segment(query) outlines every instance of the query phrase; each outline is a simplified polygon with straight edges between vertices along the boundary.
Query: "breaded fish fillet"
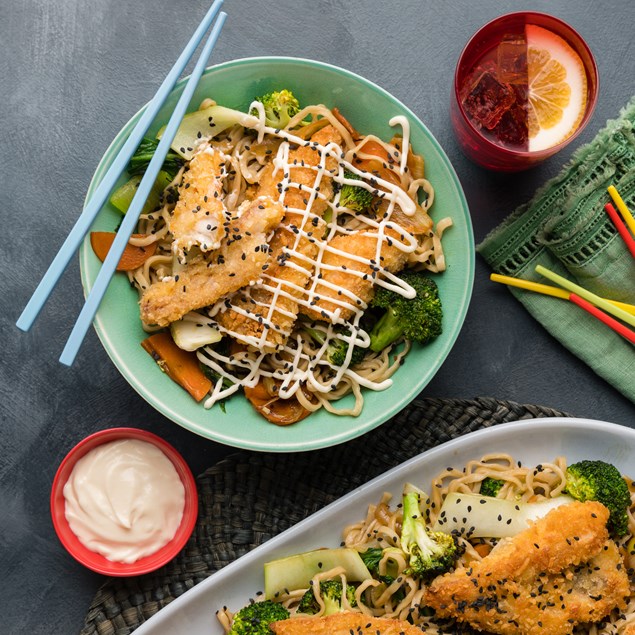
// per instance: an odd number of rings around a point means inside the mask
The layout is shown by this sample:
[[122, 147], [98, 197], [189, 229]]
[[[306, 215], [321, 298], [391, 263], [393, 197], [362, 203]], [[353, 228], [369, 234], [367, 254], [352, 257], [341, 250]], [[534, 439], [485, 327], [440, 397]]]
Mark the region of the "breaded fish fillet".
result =
[[174, 239], [172, 247], [182, 261], [184, 255], [191, 247], [196, 246], [203, 252], [212, 251], [218, 248], [225, 234], [223, 224], [227, 219], [227, 211], [222, 201], [225, 155], [219, 151], [210, 148], [196, 154], [192, 159], [179, 187], [179, 199], [168, 222], [168, 228]]
[[[231, 308], [216, 316], [217, 323], [236, 334], [236, 338], [261, 338], [266, 330], [264, 348], [272, 348], [285, 342], [297, 318], [299, 307], [297, 300], [302, 297], [313, 272], [311, 261], [315, 260], [318, 250], [317, 243], [323, 232], [324, 223], [320, 218], [327, 207], [327, 202], [316, 200], [310, 210], [317, 217], [306, 223], [302, 213], [292, 211], [288, 208], [303, 210], [307, 209], [309, 191], [291, 184], [284, 197], [285, 217], [271, 240], [271, 264], [262, 279], [263, 284], [280, 289], [278, 293], [259, 286], [252, 287], [247, 295], [239, 295], [231, 300]], [[302, 146], [289, 152], [289, 163], [293, 165], [317, 166], [321, 157], [314, 146]], [[261, 182], [259, 195], [279, 196], [278, 187], [283, 174], [273, 172], [273, 168], [268, 166]], [[292, 183], [312, 188], [316, 177], [315, 171], [305, 167], [294, 167], [289, 170]], [[332, 142], [339, 144], [343, 141], [336, 129], [329, 125], [317, 132], [310, 140], [323, 145]], [[320, 182], [320, 192], [328, 198], [332, 197], [332, 179], [325, 175]], [[311, 234], [308, 238], [298, 233], [302, 227], [307, 234]], [[326, 164], [333, 170], [332, 160], [328, 158]], [[301, 256], [289, 255], [291, 250], [295, 251]]]
[[190, 311], [213, 304], [220, 298], [258, 279], [268, 264], [270, 254], [267, 245], [268, 234], [279, 224], [283, 216], [282, 206], [277, 202], [265, 197], [261, 197], [251, 202], [238, 219], [227, 225], [228, 237], [217, 251], [207, 256], [202, 256], [188, 265], [177, 275], [152, 284], [142, 296], [140, 304], [142, 322], [166, 327]]
[[421, 635], [422, 630], [406, 621], [394, 619], [370, 617], [358, 612], [342, 612], [323, 617], [294, 617], [286, 620], [274, 622], [270, 625], [271, 630], [277, 635]]
[[529, 528], [511, 539], [502, 541], [484, 560], [434, 579], [424, 598], [425, 604], [435, 609], [438, 617], [450, 617], [487, 632], [508, 635], [563, 635], [571, 633], [576, 624], [601, 620], [614, 608], [626, 606], [624, 599], [630, 594], [628, 577], [616, 544], [608, 538], [606, 523], [610, 512], [598, 502], [574, 502], [556, 508]]
[[[328, 313], [340, 308], [340, 318], [347, 320], [351, 318], [354, 312], [354, 308], [348, 308], [339, 303], [345, 303], [354, 307], [370, 301], [374, 294], [374, 275], [377, 270], [378, 265], [391, 272], [397, 272], [405, 266], [408, 255], [388, 242], [384, 242], [381, 247], [380, 262], [376, 263], [378, 235], [363, 235], [371, 232], [356, 232], [348, 235], [339, 234], [328, 242], [329, 250], [325, 252], [322, 258], [321, 280], [316, 287], [315, 292], [316, 296], [313, 308], [303, 308], [303, 313], [315, 320], [331, 320]], [[354, 256], [366, 259], [371, 264], [366, 264], [355, 259]], [[393, 231], [388, 230], [387, 236]]]
[[[315, 133], [310, 140], [310, 145], [304, 145], [289, 151], [288, 162], [291, 167], [289, 171], [289, 188], [284, 194], [284, 204], [286, 208], [306, 209], [311, 188], [315, 185], [317, 174], [313, 168], [320, 164], [320, 152], [313, 144], [325, 146], [332, 142], [341, 146], [342, 138], [339, 132], [330, 124]], [[284, 175], [279, 171], [275, 171], [274, 165], [270, 164], [264, 169], [260, 182], [259, 194], [277, 198], [281, 195], [279, 187]], [[322, 196], [316, 197], [311, 207], [312, 213], [318, 216], [322, 216], [328, 207], [327, 201], [333, 197], [332, 179], [326, 173], [319, 183], [319, 191]], [[337, 170], [337, 161], [330, 157], [324, 162], [328, 172]]]

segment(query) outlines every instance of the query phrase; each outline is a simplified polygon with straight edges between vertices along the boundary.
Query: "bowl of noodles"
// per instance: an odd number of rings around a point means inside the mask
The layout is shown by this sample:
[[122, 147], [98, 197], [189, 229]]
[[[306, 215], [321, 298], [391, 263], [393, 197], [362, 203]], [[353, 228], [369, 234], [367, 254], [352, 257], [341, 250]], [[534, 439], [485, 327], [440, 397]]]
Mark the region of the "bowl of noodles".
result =
[[[474, 246], [468, 207], [452, 165], [434, 137], [413, 112], [380, 87], [346, 70], [309, 60], [267, 57], [237, 60], [209, 68], [202, 78], [155, 187], [155, 200], [147, 203], [129, 246], [133, 258], [112, 281], [93, 324], [112, 361], [135, 390], [163, 415], [196, 434], [235, 447], [282, 452], [316, 449], [347, 441], [387, 421], [417, 395], [433, 377], [454, 345], [467, 311], [474, 276]], [[88, 294], [101, 266], [99, 254], [121, 220], [121, 201], [115, 196], [101, 211], [80, 252], [83, 291]], [[91, 195], [139, 117], [139, 112], [120, 131], [99, 164], [86, 197]], [[180, 82], [157, 117], [138, 156], [150, 152], [184, 86]], [[127, 192], [140, 177], [131, 162], [130, 173], [122, 176], [115, 193]], [[293, 108], [266, 102], [270, 95], [290, 95]], [[415, 300], [426, 308], [412, 310]]]

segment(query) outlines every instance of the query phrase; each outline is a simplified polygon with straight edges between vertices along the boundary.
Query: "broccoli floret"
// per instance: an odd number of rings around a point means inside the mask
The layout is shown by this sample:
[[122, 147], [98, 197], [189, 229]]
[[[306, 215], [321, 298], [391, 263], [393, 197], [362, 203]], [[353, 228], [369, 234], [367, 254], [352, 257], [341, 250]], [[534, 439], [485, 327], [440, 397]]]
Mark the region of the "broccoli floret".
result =
[[271, 600], [266, 600], [258, 602], [253, 602], [239, 610], [234, 616], [232, 621], [232, 625], [228, 635], [269, 635], [274, 632], [268, 626], [273, 622], [288, 619], [290, 615], [289, 611], [283, 606]]
[[567, 477], [565, 492], [577, 500], [582, 501], [596, 501], [606, 506], [610, 511], [607, 527], [612, 536], [624, 536], [628, 531], [628, 516], [627, 512], [630, 505], [630, 495], [628, 487], [621, 474], [615, 466], [600, 460], [585, 460], [568, 466], [566, 473]]
[[[373, 194], [365, 188], [358, 186], [345, 184], [341, 186], [339, 204], [341, 207], [345, 207], [353, 211], [362, 212], [369, 208], [373, 201]], [[343, 176], [348, 179], [355, 179], [359, 178], [357, 175], [345, 169]]]
[[415, 299], [408, 299], [397, 293], [379, 286], [372, 301], [370, 306], [386, 310], [370, 332], [370, 350], [379, 352], [402, 337], [424, 344], [439, 336], [442, 331], [442, 306], [436, 283], [431, 279], [420, 273], [411, 271], [402, 274], [401, 280], [413, 287], [416, 293]]
[[491, 497], [497, 497], [501, 489], [504, 484], [504, 481], [500, 479], [496, 479], [492, 477], [485, 477], [481, 483], [480, 490], [480, 494]]
[[[340, 580], [326, 580], [319, 583], [320, 593], [325, 605], [324, 615], [328, 615], [342, 611], [342, 584]], [[309, 589], [303, 596], [298, 607], [298, 612], [309, 614], [315, 614], [319, 612], [320, 607], [312, 589]], [[357, 603], [355, 599], [355, 587], [350, 584], [346, 584], [346, 597], [351, 607], [356, 607]]]
[[[158, 146], [159, 141], [155, 139], [144, 137], [134, 154], [131, 158], [128, 167], [128, 172], [131, 176], [144, 174]], [[170, 149], [165, 158], [161, 169], [168, 174], [173, 179], [176, 174], [185, 162], [183, 158]]]
[[[332, 338], [329, 342], [326, 351], [326, 359], [332, 364], [336, 366], [342, 366], [344, 365], [349, 346], [348, 342], [338, 338]], [[322, 345], [326, 339], [326, 332], [304, 325], [304, 329], [318, 344]], [[367, 350], [359, 347], [354, 347], [349, 364], [350, 367], [360, 363], [365, 357]], [[349, 335], [349, 332], [345, 332], [344, 335]]]
[[[281, 129], [286, 127], [293, 116], [295, 116], [300, 110], [300, 104], [290, 90], [284, 90], [271, 92], [259, 97], [254, 100], [263, 104], [265, 113], [265, 123], [269, 126]], [[259, 115], [257, 111], [254, 107], [250, 113], [255, 116]]]
[[405, 572], [419, 578], [428, 579], [443, 573], [452, 567], [459, 553], [456, 541], [452, 535], [437, 531], [433, 532], [428, 530], [421, 513], [419, 504], [420, 498], [418, 492], [412, 491], [403, 494], [403, 517], [401, 537], [401, 548], [408, 556], [408, 567]]

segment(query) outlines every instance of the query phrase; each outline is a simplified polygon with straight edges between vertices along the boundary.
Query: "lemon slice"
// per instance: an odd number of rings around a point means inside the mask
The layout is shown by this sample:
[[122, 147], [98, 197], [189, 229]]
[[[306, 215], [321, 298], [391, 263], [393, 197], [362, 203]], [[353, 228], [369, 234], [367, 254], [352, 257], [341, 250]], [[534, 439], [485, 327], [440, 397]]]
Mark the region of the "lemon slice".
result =
[[534, 25], [526, 25], [528, 67], [528, 108], [529, 152], [546, 149], [563, 141], [576, 131], [586, 110], [587, 93], [586, 72], [581, 58], [563, 38], [541, 27]]

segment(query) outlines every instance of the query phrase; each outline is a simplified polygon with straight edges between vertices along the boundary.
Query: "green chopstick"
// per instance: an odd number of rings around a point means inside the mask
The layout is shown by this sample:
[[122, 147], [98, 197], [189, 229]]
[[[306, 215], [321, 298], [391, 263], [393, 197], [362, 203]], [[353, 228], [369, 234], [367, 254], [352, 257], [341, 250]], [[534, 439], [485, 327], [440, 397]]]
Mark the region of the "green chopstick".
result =
[[552, 271], [541, 265], [537, 265], [534, 270], [541, 275], [571, 292], [576, 294], [589, 302], [627, 323], [635, 328], [635, 316], [628, 313], [612, 304], [603, 298], [589, 291]]

